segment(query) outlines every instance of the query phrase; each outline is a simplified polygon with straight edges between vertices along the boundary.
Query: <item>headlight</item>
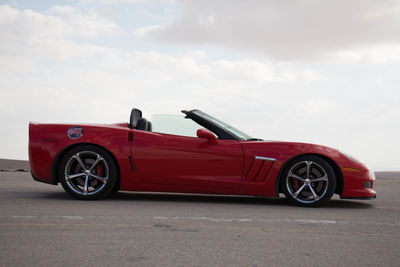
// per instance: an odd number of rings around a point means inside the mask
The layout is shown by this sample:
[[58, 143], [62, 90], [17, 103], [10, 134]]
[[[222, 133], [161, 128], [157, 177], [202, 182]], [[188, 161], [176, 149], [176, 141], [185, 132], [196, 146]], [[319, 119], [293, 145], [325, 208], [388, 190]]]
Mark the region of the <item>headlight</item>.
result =
[[371, 170], [369, 170], [369, 174], [371, 179], [374, 180], [376, 180], [375, 172]]

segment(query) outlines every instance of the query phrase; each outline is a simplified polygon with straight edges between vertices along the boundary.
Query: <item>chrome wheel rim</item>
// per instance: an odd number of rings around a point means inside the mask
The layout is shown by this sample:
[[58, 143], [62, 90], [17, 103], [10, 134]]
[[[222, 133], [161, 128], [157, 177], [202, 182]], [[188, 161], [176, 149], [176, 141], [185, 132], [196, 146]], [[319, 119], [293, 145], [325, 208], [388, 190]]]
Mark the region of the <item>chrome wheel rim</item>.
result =
[[314, 203], [318, 201], [325, 196], [327, 191], [329, 182], [327, 173], [323, 167], [317, 163], [313, 161], [301, 161], [292, 166], [289, 170], [286, 177], [286, 186], [289, 194], [297, 201], [304, 203]]
[[64, 173], [66, 183], [71, 190], [78, 194], [83, 195], [93, 195], [97, 193], [102, 190], [108, 181], [109, 173], [109, 168], [107, 163], [103, 157], [99, 154], [95, 152], [91, 151], [83, 151], [75, 154], [69, 159], [66, 165]]

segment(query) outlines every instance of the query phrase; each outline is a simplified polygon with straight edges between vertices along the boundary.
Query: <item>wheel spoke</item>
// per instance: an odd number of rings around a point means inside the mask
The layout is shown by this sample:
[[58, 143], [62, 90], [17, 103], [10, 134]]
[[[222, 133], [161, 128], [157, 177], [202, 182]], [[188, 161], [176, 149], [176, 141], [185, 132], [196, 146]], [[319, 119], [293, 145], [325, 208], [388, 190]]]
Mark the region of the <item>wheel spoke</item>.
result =
[[66, 179], [69, 180], [79, 177], [86, 175], [83, 173], [76, 173], [78, 174], [65, 175]]
[[319, 199], [318, 196], [314, 190], [311, 185], [308, 185], [309, 188], [312, 194], [314, 199], [317, 200]]
[[85, 165], [82, 161], [80, 157], [79, 153], [78, 153], [73, 156], [81, 166], [83, 169], [84, 170], [86, 170], [86, 166]]
[[104, 159], [99, 155], [97, 155], [97, 157], [95, 161], [91, 166], [89, 169], [89, 171], [92, 171], [95, 166], [101, 161]]
[[65, 185], [69, 188], [64, 187], [67, 191], [79, 196], [84, 199], [92, 197], [89, 196], [95, 196], [104, 190], [109, 180], [113, 179], [108, 162], [107, 157], [103, 157], [102, 153], [88, 149], [82, 149], [72, 153], [65, 165], [64, 172], [64, 179], [62, 179], [63, 185]]
[[108, 178], [106, 177], [102, 177], [92, 173], [91, 172], [90, 176], [100, 181], [105, 184], [108, 180]]
[[313, 179], [312, 178], [311, 182], [318, 182], [323, 181], [328, 182], [328, 176], [325, 174], [324, 176], [319, 178]]
[[303, 160], [300, 160], [292, 164], [286, 174], [285, 181], [286, 185], [284, 189], [285, 196], [296, 203], [302, 205], [310, 205], [319, 204], [329, 198], [330, 199], [333, 194], [331, 186], [331, 173], [325, 167], [324, 161], [322, 159], [313, 161], [313, 157], [310, 156]]
[[306, 180], [301, 177], [296, 175], [290, 171], [289, 170], [288, 176], [294, 178], [303, 182]]
[[87, 195], [88, 193], [88, 184], [89, 176], [87, 176], [89, 175], [85, 176], [85, 181], [82, 193], [83, 195]]
[[307, 161], [305, 162], [306, 164], [306, 173], [307, 171], [306, 178], [308, 178], [309, 180], [310, 176], [311, 166], [312, 162], [311, 161]]
[[307, 184], [303, 184], [294, 194], [296, 198], [297, 198], [297, 197], [305, 187], [306, 185]]

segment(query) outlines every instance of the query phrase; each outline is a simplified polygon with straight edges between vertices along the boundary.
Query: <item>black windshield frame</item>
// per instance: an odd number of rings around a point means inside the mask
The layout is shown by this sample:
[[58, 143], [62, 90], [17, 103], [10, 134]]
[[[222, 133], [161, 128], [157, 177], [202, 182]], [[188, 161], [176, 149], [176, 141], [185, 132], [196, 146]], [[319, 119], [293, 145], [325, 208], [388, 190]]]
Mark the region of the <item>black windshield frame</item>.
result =
[[218, 136], [219, 139], [228, 140], [235, 140], [242, 141], [246, 140], [253, 139], [252, 137], [235, 128], [224, 122], [209, 115], [205, 113], [200, 110], [195, 109], [190, 111], [182, 110], [186, 117], [191, 119], [203, 127], [209, 130]]

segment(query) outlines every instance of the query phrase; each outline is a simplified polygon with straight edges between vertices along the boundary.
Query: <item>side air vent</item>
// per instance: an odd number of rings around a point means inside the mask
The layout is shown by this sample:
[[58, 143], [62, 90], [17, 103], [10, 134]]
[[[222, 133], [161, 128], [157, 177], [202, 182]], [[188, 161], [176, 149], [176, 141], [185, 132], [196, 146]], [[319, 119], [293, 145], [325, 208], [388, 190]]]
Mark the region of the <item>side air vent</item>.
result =
[[272, 167], [275, 161], [275, 159], [273, 158], [269, 158], [265, 157], [255, 156], [255, 157], [246, 175], [245, 180], [246, 183], [263, 183], [265, 182]]

